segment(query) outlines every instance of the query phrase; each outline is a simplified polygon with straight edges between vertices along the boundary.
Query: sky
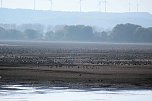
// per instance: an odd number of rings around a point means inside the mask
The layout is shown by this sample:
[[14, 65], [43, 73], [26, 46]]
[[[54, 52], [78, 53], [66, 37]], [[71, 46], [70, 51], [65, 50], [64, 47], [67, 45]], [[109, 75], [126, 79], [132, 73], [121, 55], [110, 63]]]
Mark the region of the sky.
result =
[[[141, 12], [148, 12], [152, 13], [152, 0], [113, 0], [107, 0], [107, 10], [105, 11], [110, 12], [129, 12], [129, 1], [130, 1], [130, 12], [136, 12], [137, 10], [137, 1], [138, 1], [138, 6], [139, 4], [138, 11]], [[80, 0], [52, 0], [52, 10], [55, 11], [80, 11]], [[105, 10], [105, 5], [104, 0], [82, 0], [81, 5], [82, 12], [99, 11], [104, 12]], [[3, 0], [3, 5], [2, 3], [3, 8], [16, 8], [29, 9], [33, 9], [34, 7], [34, 0], [7, 0]], [[37, 10], [51, 10], [51, 5], [50, 0], [35, 0], [36, 1], [35, 8]], [[99, 1], [101, 1], [101, 6], [99, 6]]]

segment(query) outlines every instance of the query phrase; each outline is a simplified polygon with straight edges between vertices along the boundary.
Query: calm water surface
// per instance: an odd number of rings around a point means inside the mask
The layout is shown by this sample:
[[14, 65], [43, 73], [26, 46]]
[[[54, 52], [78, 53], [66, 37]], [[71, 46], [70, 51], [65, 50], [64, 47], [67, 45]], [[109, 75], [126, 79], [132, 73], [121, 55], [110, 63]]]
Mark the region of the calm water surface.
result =
[[18, 85], [3, 85], [1, 86], [0, 87], [0, 101], [152, 101], [152, 90], [126, 90], [111, 88], [99, 88], [81, 89], [72, 89], [65, 87], [56, 87], [40, 86], [38, 87]]

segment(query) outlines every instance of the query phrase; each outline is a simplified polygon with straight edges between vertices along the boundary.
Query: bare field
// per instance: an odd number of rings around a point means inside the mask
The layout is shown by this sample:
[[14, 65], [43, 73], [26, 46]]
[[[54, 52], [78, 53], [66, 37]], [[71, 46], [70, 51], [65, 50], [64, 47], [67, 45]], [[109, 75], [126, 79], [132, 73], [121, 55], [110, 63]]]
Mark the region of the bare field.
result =
[[64, 44], [54, 43], [36, 43], [32, 42], [20, 43], [15, 42], [10, 44], [5, 42], [6, 43], [0, 46], [0, 77], [1, 75], [0, 83], [11, 82], [44, 82], [46, 81], [52, 84], [62, 84], [60, 85], [78, 84], [92, 86], [96, 87], [105, 86], [113, 86], [113, 85], [117, 86], [121, 85], [124, 86], [128, 85], [148, 87], [152, 87], [152, 49], [151, 45], [139, 44], [136, 45], [132, 44], [109, 44], [81, 43], [83, 44], [77, 43], [70, 44], [62, 43]]

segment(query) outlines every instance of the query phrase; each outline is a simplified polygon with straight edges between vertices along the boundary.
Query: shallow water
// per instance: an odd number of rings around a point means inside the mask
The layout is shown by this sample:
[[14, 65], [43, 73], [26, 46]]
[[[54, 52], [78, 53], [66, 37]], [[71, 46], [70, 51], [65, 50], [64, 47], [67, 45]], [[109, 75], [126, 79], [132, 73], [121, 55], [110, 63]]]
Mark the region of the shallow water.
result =
[[4, 85], [0, 86], [0, 101], [152, 101], [152, 90], [130, 90], [126, 90], [111, 88], [95, 88], [77, 89], [71, 89], [67, 87], [57, 87], [39, 86], [35, 86], [11, 85]]

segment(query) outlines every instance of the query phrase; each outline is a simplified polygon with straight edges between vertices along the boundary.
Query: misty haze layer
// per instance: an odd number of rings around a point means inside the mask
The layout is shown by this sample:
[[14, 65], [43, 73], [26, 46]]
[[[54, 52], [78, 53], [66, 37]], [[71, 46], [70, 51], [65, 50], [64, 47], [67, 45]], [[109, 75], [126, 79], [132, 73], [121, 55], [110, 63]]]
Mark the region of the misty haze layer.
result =
[[139, 25], [137, 25], [128, 23], [126, 24], [118, 24], [110, 31], [98, 31], [94, 29], [94, 28], [90, 26], [80, 25], [74, 25], [56, 26], [58, 27], [53, 30], [49, 29], [45, 33], [43, 29], [44, 27], [45, 26], [38, 24], [28, 24], [18, 25], [18, 29], [7, 29], [12, 25], [6, 24], [0, 24], [0, 39], [3, 40], [20, 40], [43, 41], [70, 41], [89, 42], [128, 42], [133, 43], [140, 42], [138, 43], [152, 42], [152, 27], [145, 28]]
[[38, 10], [34, 11], [35, 10], [14, 9], [0, 9], [0, 23], [17, 24], [32, 23], [30, 24], [37, 23], [47, 25], [84, 25], [97, 26], [103, 28], [109, 28], [109, 29], [113, 28], [116, 24], [125, 23], [131, 23], [140, 25], [145, 27], [149, 27], [152, 26], [152, 15], [148, 13], [139, 13], [141, 12], [135, 13], [134, 12], [128, 13], [113, 13], [95, 12], [85, 12], [79, 13], [81, 12], [73, 12], [49, 11], [42, 11]]

